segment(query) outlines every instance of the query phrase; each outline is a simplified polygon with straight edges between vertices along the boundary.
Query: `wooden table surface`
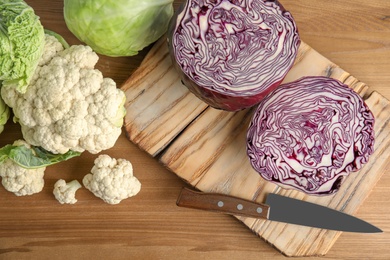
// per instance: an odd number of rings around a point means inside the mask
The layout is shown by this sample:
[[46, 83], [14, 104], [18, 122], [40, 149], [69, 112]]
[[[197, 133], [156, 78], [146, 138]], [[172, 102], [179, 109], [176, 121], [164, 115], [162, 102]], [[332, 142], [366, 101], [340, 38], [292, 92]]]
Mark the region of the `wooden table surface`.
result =
[[[75, 179], [80, 181], [90, 170], [97, 155], [84, 153], [79, 157], [47, 168], [45, 175], [45, 186], [42, 192], [31, 196], [17, 197], [0, 186], [0, 259], [286, 259], [280, 253], [255, 235], [246, 227], [231, 216], [176, 207], [175, 203], [180, 190], [186, 184], [133, 144], [122, 134], [114, 147], [104, 152], [114, 157], [127, 159], [132, 162], [135, 176], [142, 182], [141, 193], [116, 205], [107, 205], [83, 187], [77, 193], [78, 202], [74, 205], [60, 205], [52, 194], [54, 182], [61, 178], [69, 181]], [[390, 100], [390, 1], [386, 0], [325, 0], [283, 0], [282, 4], [291, 11], [297, 22], [301, 37], [306, 43], [360, 80], [368, 84], [371, 90], [376, 90]], [[321, 258], [330, 259], [389, 259], [390, 255], [390, 173], [385, 173], [371, 194], [355, 215], [380, 227], [385, 232], [380, 234], [365, 234], [343, 233], [328, 254]], [[71, 45], [80, 43], [67, 29], [62, 15], [63, 1], [31, 0], [27, 1], [35, 10], [45, 27], [61, 34]], [[148, 47], [137, 56], [114, 58], [102, 56], [97, 66], [105, 76], [113, 78], [120, 87], [138, 66], [147, 52]], [[19, 126], [10, 122], [0, 137], [0, 146], [10, 143], [21, 136]], [[174, 1], [175, 9], [183, 1]]]

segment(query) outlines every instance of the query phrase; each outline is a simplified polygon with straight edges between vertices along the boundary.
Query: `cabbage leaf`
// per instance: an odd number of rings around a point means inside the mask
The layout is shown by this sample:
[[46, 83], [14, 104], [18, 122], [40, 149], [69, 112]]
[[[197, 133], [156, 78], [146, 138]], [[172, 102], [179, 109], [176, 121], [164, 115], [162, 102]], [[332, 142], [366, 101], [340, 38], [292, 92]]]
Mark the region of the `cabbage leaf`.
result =
[[64, 19], [69, 30], [81, 41], [87, 44], [97, 53], [113, 57], [124, 56], [132, 56], [161, 37], [167, 31], [169, 22], [173, 14], [173, 0], [87, 0], [64, 0]]
[[40, 22], [39, 18], [31, 7], [23, 1], [19, 0], [0, 0], [0, 80], [3, 86], [13, 87], [23, 94], [26, 90], [29, 82], [34, 73], [43, 52], [44, 42], [44, 29]]
[[81, 155], [81, 152], [69, 151], [64, 154], [55, 154], [45, 150], [41, 147], [35, 146], [28, 147], [25, 145], [12, 145], [8, 144], [0, 149], [0, 163], [4, 162], [6, 159], [10, 159], [19, 165], [24, 168], [31, 169], [39, 168], [49, 166], [72, 158]]

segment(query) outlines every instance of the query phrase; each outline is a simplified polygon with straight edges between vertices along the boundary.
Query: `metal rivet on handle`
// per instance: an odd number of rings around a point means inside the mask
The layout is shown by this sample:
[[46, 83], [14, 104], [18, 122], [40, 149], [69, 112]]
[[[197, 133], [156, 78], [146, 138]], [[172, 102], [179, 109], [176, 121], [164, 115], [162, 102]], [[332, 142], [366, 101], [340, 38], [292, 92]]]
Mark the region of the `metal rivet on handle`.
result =
[[261, 207], [258, 207], [256, 211], [257, 211], [257, 213], [261, 214], [263, 210]]
[[238, 210], [242, 210], [243, 209], [243, 205], [242, 204], [238, 204], [237, 207]]
[[218, 201], [217, 205], [219, 206], [217, 207], [223, 207], [224, 206], [224, 202], [222, 201]]

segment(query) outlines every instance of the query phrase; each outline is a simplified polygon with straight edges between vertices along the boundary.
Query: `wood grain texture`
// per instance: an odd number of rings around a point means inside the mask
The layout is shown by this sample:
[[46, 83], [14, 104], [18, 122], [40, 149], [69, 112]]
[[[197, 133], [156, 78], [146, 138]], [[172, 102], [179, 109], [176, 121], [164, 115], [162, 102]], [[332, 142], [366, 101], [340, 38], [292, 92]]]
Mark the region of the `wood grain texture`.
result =
[[[376, 119], [375, 129], [376, 137], [375, 153], [371, 157], [369, 162], [359, 173], [354, 173], [343, 183], [342, 187], [335, 195], [322, 197], [309, 196], [295, 190], [285, 190], [276, 185], [264, 180], [252, 169], [246, 154], [246, 133], [252, 114], [252, 108], [235, 113], [213, 109], [209, 107], [195, 116], [196, 120], [188, 121], [188, 126], [179, 128], [174, 134], [175, 138], [163, 143], [165, 149], [161, 149], [160, 162], [192, 186], [202, 191], [228, 194], [234, 196], [259, 202], [263, 201], [266, 194], [270, 192], [277, 193], [330, 207], [351, 214], [355, 213], [390, 165], [388, 158], [390, 143], [390, 110], [389, 101], [377, 92], [373, 92], [366, 100]], [[341, 232], [327, 231], [273, 222], [268, 223], [264, 220], [238, 218], [254, 232], [288, 256], [300, 256], [325, 255], [336, 241]], [[125, 91], [128, 95], [135, 96], [136, 102], [143, 104], [148, 103], [150, 98], [154, 100], [145, 108], [148, 112], [142, 114], [148, 120], [147, 116], [156, 114], [155, 118], [160, 118], [161, 104], [167, 105], [167, 101], [159, 98], [161, 93], [150, 89], [155, 89], [154, 83], [162, 78], [166, 81], [166, 85], [158, 85], [158, 90], [163, 91], [166, 87], [172, 93], [185, 92], [186, 88], [181, 83], [169, 60], [162, 59], [169, 53], [163, 37], [155, 47], [158, 51], [151, 50], [151, 55], [142, 63], [140, 68], [141, 72], [148, 70], [147, 77], [142, 74], [135, 73], [130, 81], [124, 84]], [[325, 76], [335, 78], [347, 84], [363, 97], [369, 92], [369, 87], [321, 55], [306, 44], [302, 42], [295, 64], [286, 77], [284, 82], [289, 82], [305, 76]], [[166, 121], [161, 125], [158, 121], [153, 131], [148, 132], [149, 139], [158, 139], [158, 135], [169, 125], [177, 125], [176, 117], [187, 116], [182, 108], [175, 110], [172, 105], [171, 116], [172, 121]], [[130, 85], [132, 81], [144, 83], [145, 92], [141, 94]], [[131, 140], [147, 152], [151, 145], [139, 142], [129, 136]], [[125, 120], [126, 126], [137, 127], [138, 120]], [[196, 97], [187, 92], [186, 96], [192, 98], [194, 103], [199, 102]], [[173, 105], [181, 107], [187, 106], [188, 102], [180, 106], [180, 100]], [[133, 109], [128, 109], [128, 116], [133, 114]]]
[[[249, 219], [242, 225], [235, 217], [208, 212], [179, 208], [175, 203], [184, 182], [147, 153], [128, 141], [124, 131], [114, 148], [107, 151], [112, 157], [129, 159], [133, 163], [134, 173], [143, 185], [140, 194], [115, 206], [107, 205], [84, 188], [77, 192], [78, 203], [71, 206], [57, 204], [52, 193], [53, 184], [60, 178], [67, 180], [80, 179], [91, 169], [95, 155], [85, 153], [80, 157], [48, 168], [45, 174], [45, 188], [40, 194], [24, 197], [16, 197], [0, 186], [0, 260], [39, 259], [226, 259], [287, 259], [272, 246], [259, 238], [247, 228], [257, 224]], [[347, 0], [343, 1], [327, 0], [282, 0], [283, 5], [292, 12], [297, 22], [302, 39], [323, 56], [328, 58], [370, 87], [364, 96], [368, 96], [370, 91], [377, 91], [390, 100], [390, 18], [390, 2], [386, 0]], [[390, 259], [390, 175], [385, 173], [355, 215], [382, 228], [385, 232], [379, 235], [342, 233], [325, 256], [320, 259]], [[34, 7], [45, 27], [61, 33], [71, 44], [81, 43], [67, 30], [62, 14], [63, 0], [26, 0]], [[112, 77], [120, 87], [135, 72], [151, 48], [147, 48], [137, 56], [131, 57], [111, 58], [101, 55], [98, 65], [105, 76]], [[21, 136], [19, 127], [10, 122], [0, 137], [0, 145], [5, 145]], [[323, 233], [310, 233], [309, 239], [313, 239], [318, 247], [327, 241], [313, 238]], [[266, 231], [276, 237], [281, 229]], [[289, 247], [300, 247], [292, 240]], [[296, 259], [319, 259], [318, 257], [295, 258]], [[176, 9], [181, 0], [174, 3]], [[306, 250], [302, 243], [300, 251]]]
[[161, 151], [190, 123], [208, 106], [202, 102], [194, 98], [182, 85], [178, 75], [174, 69], [167, 51], [167, 42], [163, 37], [146, 56], [142, 64], [127, 81], [123, 84], [122, 88], [126, 94], [126, 108], [129, 112], [126, 114], [125, 123], [125, 128], [130, 140], [137, 144], [150, 154], [155, 156]]

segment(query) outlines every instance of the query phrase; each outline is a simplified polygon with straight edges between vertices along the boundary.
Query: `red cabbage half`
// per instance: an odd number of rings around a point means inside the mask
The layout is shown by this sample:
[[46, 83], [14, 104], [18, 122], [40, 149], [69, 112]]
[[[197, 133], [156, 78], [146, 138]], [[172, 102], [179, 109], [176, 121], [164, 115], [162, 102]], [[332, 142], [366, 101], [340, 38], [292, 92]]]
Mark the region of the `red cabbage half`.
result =
[[368, 160], [374, 149], [374, 116], [360, 96], [346, 85], [337, 80], [324, 77], [306, 77], [294, 82], [281, 85], [261, 102], [257, 108], [248, 129], [247, 138], [247, 152], [253, 168], [265, 179], [283, 186], [292, 187], [310, 194], [323, 195], [332, 194], [338, 190], [344, 178], [351, 172], [359, 170]]
[[255, 0], [188, 0], [175, 14], [171, 22], [168, 34], [169, 49], [174, 65], [179, 72], [184, 85], [199, 98], [214, 108], [230, 111], [235, 111], [253, 106], [279, 85], [293, 64], [299, 47], [300, 41], [296, 25], [291, 14], [284, 9], [277, 1]]

